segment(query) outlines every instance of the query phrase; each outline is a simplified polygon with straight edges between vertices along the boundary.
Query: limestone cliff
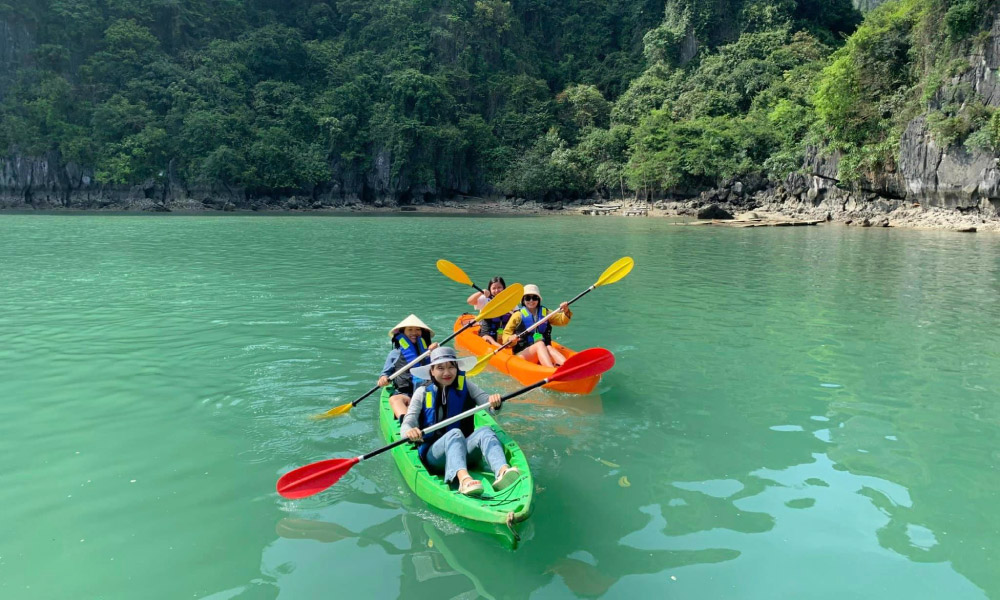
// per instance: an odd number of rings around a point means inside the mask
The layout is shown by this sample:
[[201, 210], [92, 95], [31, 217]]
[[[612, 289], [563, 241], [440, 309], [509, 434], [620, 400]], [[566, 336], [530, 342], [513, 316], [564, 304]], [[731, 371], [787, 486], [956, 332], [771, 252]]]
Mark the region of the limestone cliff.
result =
[[949, 143], [934, 136], [928, 117], [946, 106], [958, 106], [959, 115], [973, 105], [1000, 110], [1000, 7], [993, 7], [988, 13], [978, 42], [972, 44], [970, 54], [951, 58], [961, 64], [967, 61], [968, 67], [944, 82], [926, 104], [923, 112], [908, 121], [900, 138], [895, 164], [878, 173], [862, 176], [858, 181], [844, 182], [837, 179], [841, 158], [838, 153], [811, 152], [801, 173], [792, 173], [780, 184], [761, 194], [758, 201], [773, 210], [813, 214], [841, 220], [865, 219], [905, 209], [943, 209], [994, 221], [1000, 216], [1000, 160], [993, 150], [970, 147], [959, 139]]
[[852, 0], [854, 7], [864, 14], [872, 10], [878, 6], [888, 1], [889, 0]]

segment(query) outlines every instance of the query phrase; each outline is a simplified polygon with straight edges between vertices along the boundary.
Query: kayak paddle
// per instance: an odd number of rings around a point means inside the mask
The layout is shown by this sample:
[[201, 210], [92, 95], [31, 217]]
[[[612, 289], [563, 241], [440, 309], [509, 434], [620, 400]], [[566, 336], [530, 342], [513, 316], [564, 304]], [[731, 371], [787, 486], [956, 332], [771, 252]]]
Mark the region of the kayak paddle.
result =
[[[286, 473], [279, 478], [276, 488], [281, 496], [291, 499], [300, 499], [319, 493], [333, 485], [355, 465], [410, 441], [405, 437], [393, 443], [358, 457], [346, 459], [329, 459], [309, 464]], [[601, 348], [590, 348], [574, 355], [547, 378], [501, 397], [502, 402], [554, 381], [568, 381], [586, 378], [604, 373], [614, 365], [615, 360], [611, 351]], [[444, 420], [423, 430], [425, 434], [441, 429], [455, 422], [471, 416], [478, 411], [490, 407], [486, 403]]]
[[[479, 313], [475, 318], [443, 341], [438, 344], [443, 345], [479, 321], [497, 317], [511, 311], [520, 301], [523, 294], [523, 288], [521, 284], [515, 283], [493, 298]], [[352, 402], [335, 407], [319, 415], [315, 415], [313, 419], [323, 419], [342, 415], [347, 413], [356, 405], [379, 389], [381, 387], [377, 385]], [[428, 350], [387, 377], [391, 380], [406, 372], [430, 354], [431, 350]]]
[[437, 261], [436, 266], [441, 273], [454, 281], [463, 285], [467, 285], [472, 287], [481, 293], [485, 292], [474, 284], [465, 272], [459, 267], [447, 260], [441, 259]]
[[[596, 282], [567, 303], [568, 305], [573, 303], [595, 288], [614, 283], [624, 278], [632, 269], [634, 265], [633, 259], [629, 257], [623, 257], [614, 263], [605, 270]], [[467, 376], [473, 376], [481, 372], [487, 365], [492, 357], [505, 348], [509, 347], [512, 342], [508, 342], [490, 352], [480, 357], [475, 365], [466, 372]], [[522, 336], [531, 332], [560, 311], [556, 310], [550, 313], [523, 332]]]

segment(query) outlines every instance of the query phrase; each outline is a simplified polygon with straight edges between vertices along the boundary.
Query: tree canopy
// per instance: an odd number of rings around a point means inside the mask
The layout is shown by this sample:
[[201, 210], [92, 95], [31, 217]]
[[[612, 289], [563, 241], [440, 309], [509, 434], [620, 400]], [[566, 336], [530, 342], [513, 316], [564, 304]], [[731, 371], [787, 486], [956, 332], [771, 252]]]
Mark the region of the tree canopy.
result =
[[[0, 3], [0, 18], [27, 28], [34, 41], [29, 58], [9, 77], [0, 106], [0, 143], [9, 152], [37, 155], [55, 151], [65, 160], [92, 167], [101, 183], [124, 185], [176, 175], [189, 183], [225, 183], [255, 194], [286, 194], [328, 186], [335, 180], [400, 196], [418, 188], [439, 194], [497, 191], [543, 198], [694, 188], [749, 171], [780, 176], [799, 166], [807, 142], [870, 157], [870, 168], [887, 160], [903, 116], [961, 65], [943, 65], [929, 51], [970, 44], [987, 0], [897, 0], [871, 11], [864, 22], [849, 0], [474, 0], [388, 0], [376, 3], [353, 0], [42, 0], [32, 3]], [[1000, 122], [988, 109], [973, 115], [943, 103], [937, 123], [940, 135], [989, 147]], [[936, 33], [928, 23], [940, 23], [946, 40], [920, 47]]]

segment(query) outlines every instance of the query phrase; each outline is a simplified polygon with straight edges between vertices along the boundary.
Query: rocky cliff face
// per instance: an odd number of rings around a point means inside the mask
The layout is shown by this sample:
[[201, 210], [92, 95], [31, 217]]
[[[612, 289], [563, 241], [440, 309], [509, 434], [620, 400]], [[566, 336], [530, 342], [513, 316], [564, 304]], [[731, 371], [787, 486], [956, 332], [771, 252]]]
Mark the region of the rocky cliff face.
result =
[[58, 152], [53, 151], [40, 158], [16, 154], [0, 160], [0, 209], [101, 209], [158, 211], [181, 210], [262, 210], [315, 209], [369, 204], [378, 207], [426, 203], [468, 193], [472, 188], [473, 175], [456, 169], [451, 179], [444, 178], [448, 189], [440, 189], [411, 181], [407, 173], [392, 175], [392, 155], [387, 151], [377, 153], [373, 168], [363, 175], [354, 167], [337, 162], [332, 165], [332, 178], [327, 184], [289, 196], [267, 196], [255, 195], [242, 188], [221, 184], [191, 184], [180, 179], [170, 164], [162, 180], [151, 180], [132, 186], [103, 185], [96, 182], [93, 169], [64, 161]]
[[[92, 169], [63, 161], [58, 152], [52, 151], [41, 157], [31, 157], [15, 154], [0, 161], [0, 208], [33, 208], [40, 209], [63, 208], [87, 209], [104, 208], [166, 210], [171, 204], [186, 203], [188, 194], [169, 178], [163, 185], [150, 182], [134, 186], [104, 186], [96, 183]], [[211, 191], [204, 195], [218, 197], [219, 191]]]
[[878, 6], [888, 1], [889, 0], [852, 0], [854, 7], [864, 14], [872, 10]]
[[[839, 155], [811, 154], [804, 166], [805, 174], [793, 173], [786, 180], [762, 193], [756, 204], [772, 210], [846, 221], [867, 220], [894, 212], [931, 209], [949, 211], [969, 218], [994, 221], [1000, 217], [1000, 160], [994, 152], [971, 150], [960, 143], [942, 147], [931, 134], [926, 115], [920, 115], [908, 123], [901, 137], [896, 169], [882, 172], [848, 185], [837, 180]], [[1000, 109], [1000, 6], [989, 13], [990, 25], [985, 43], [967, 58], [971, 67], [948, 82], [930, 103], [929, 110], [940, 109], [946, 102], [963, 103], [976, 100], [990, 107]]]
[[[1000, 203], [1000, 173], [996, 154], [989, 151], [970, 151], [960, 143], [940, 148], [929, 131], [925, 117], [921, 116], [911, 121], [902, 135], [898, 162], [907, 197], [928, 205], [946, 208], [968, 208], [977, 207], [988, 209]], [[980, 50], [968, 57], [970, 68], [950, 81], [936, 96], [932, 102], [932, 108], [939, 108], [948, 100], [966, 102], [977, 100], [989, 107], [1000, 108], [1000, 79], [997, 74], [1000, 69], [1000, 10], [995, 8], [990, 15], [992, 20], [987, 39]]]

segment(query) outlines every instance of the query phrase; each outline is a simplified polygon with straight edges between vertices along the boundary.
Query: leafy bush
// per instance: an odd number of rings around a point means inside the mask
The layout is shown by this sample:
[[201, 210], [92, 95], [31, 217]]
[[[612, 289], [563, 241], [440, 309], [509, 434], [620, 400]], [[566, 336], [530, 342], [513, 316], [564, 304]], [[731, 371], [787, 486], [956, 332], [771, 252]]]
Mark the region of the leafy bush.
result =
[[950, 37], [957, 40], [967, 37], [977, 29], [977, 22], [980, 16], [980, 8], [978, 0], [961, 0], [952, 4], [948, 9], [945, 15], [945, 23], [948, 35]]
[[915, 39], [930, 8], [928, 0], [902, 0], [882, 5], [867, 15], [863, 24], [834, 55], [831, 64], [824, 69], [813, 99], [817, 115], [816, 130], [829, 146], [843, 151], [839, 177], [845, 180], [856, 180], [864, 171], [871, 171], [892, 164], [904, 124], [914, 111], [912, 91], [918, 81], [918, 73], [912, 61], [912, 54], [917, 48]]

